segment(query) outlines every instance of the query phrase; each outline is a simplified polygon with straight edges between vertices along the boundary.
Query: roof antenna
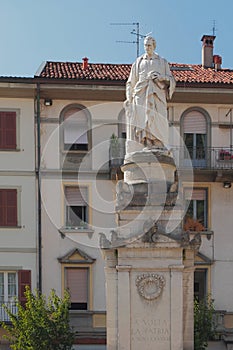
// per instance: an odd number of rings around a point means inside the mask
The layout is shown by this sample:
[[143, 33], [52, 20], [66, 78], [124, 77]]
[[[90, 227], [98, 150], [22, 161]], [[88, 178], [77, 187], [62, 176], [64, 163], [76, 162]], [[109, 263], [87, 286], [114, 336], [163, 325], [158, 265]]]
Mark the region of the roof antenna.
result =
[[213, 20], [213, 24], [212, 31], [214, 37], [215, 35], [217, 30], [216, 27], [216, 20]]
[[131, 34], [133, 34], [137, 36], [137, 40], [135, 41], [118, 41], [116, 42], [129, 43], [136, 43], [137, 45], [137, 58], [139, 55], [139, 39], [142, 38], [146, 37], [146, 35], [143, 35], [139, 33], [139, 22], [134, 22], [132, 23], [109, 23], [112, 25], [131, 25], [136, 26], [136, 29], [133, 29], [131, 32]]

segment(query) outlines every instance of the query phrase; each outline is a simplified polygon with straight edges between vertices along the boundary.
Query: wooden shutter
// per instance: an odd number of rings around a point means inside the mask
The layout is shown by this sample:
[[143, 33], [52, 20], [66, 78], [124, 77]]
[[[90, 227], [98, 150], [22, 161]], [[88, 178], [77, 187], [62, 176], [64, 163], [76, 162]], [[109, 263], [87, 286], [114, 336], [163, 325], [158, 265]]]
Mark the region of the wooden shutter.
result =
[[0, 149], [16, 149], [16, 112], [0, 112]]
[[15, 189], [9, 189], [7, 190], [6, 191], [7, 204], [6, 211], [6, 222], [7, 226], [17, 226], [17, 190]]
[[31, 270], [19, 270], [18, 273], [18, 298], [21, 304], [24, 306], [26, 302], [26, 299], [25, 294], [24, 296], [26, 286], [29, 286], [31, 290]]
[[88, 189], [89, 188], [80, 186], [81, 187], [73, 186], [65, 187], [65, 197], [68, 205], [71, 206], [86, 206], [88, 201]]
[[184, 133], [199, 134], [205, 134], [207, 133], [207, 129], [205, 116], [201, 113], [197, 111], [192, 111], [185, 115], [184, 120], [183, 126], [184, 128]]
[[17, 226], [17, 189], [0, 189], [0, 226], [10, 226], [14, 227]]

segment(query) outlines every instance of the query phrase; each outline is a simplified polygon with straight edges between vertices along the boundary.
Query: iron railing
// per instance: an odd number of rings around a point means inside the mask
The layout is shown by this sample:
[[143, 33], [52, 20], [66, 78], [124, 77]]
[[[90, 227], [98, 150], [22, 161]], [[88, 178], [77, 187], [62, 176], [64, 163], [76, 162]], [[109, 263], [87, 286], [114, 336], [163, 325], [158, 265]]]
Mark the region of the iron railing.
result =
[[12, 314], [16, 315], [18, 311], [17, 308], [16, 302], [15, 301], [11, 301], [5, 302], [6, 301], [1, 301], [0, 304], [0, 321], [7, 322], [11, 321], [10, 320], [9, 316], [7, 312], [4, 307], [4, 304], [8, 310], [9, 309]]
[[[171, 146], [170, 148], [172, 153], [175, 160], [176, 166], [179, 169], [183, 169], [192, 167], [195, 169], [208, 169], [213, 170], [224, 169], [229, 170], [233, 169], [233, 148], [227, 147], [193, 147], [188, 149], [183, 147]], [[109, 154], [109, 160], [110, 168], [115, 168], [120, 166], [123, 164], [125, 152], [125, 146], [123, 143], [119, 143], [115, 148], [110, 145]]]

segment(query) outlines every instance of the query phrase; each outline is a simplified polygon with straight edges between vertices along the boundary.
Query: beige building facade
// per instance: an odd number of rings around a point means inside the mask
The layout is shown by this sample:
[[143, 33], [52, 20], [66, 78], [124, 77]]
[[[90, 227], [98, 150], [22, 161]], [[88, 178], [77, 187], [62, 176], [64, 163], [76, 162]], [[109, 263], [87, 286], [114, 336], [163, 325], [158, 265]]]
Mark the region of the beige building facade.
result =
[[[15, 115], [17, 128], [16, 134], [17, 147], [13, 150], [1, 150], [1, 162], [0, 191], [6, 196], [4, 189], [15, 190], [11, 194], [17, 201], [17, 225], [10, 228], [1, 227], [1, 242], [0, 273], [4, 281], [9, 277], [15, 279], [20, 270], [32, 270], [32, 286], [39, 286], [47, 295], [52, 287], [61, 295], [67, 287], [71, 292], [71, 321], [77, 331], [76, 345], [81, 349], [106, 349], [106, 305], [104, 260], [99, 245], [100, 232], [109, 236], [117, 224], [116, 201], [116, 184], [122, 177], [121, 167], [124, 157], [124, 141], [126, 130], [123, 103], [125, 99], [125, 85], [131, 65], [113, 65], [85, 63], [46, 62], [25, 87], [23, 81], [17, 82], [15, 93], [6, 83], [1, 85], [0, 113], [10, 111]], [[187, 212], [183, 219], [184, 229], [190, 231], [193, 237], [200, 231], [202, 240], [201, 248], [195, 258], [195, 266], [193, 294], [200, 299], [211, 293], [217, 313], [217, 324], [219, 335], [217, 346], [222, 349], [228, 348], [233, 335], [232, 260], [233, 242], [232, 238], [233, 180], [232, 112], [233, 104], [233, 70], [221, 68], [220, 57], [213, 54], [214, 36], [202, 36], [202, 63], [197, 65], [181, 64], [169, 64], [176, 80], [176, 90], [168, 106], [168, 115], [170, 130], [170, 148], [174, 155], [177, 169], [177, 179], [181, 181], [183, 200], [187, 202]]]

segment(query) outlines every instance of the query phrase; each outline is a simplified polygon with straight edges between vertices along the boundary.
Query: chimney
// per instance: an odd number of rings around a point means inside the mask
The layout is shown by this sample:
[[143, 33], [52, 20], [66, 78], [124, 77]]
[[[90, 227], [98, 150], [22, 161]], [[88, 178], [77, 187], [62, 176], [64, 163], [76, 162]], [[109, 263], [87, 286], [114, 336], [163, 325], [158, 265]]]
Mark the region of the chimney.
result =
[[82, 68], [85, 70], [88, 66], [88, 59], [89, 58], [85, 57], [81, 59], [83, 60]]
[[206, 68], [212, 68], [213, 66], [213, 52], [215, 36], [211, 35], [203, 35], [202, 39], [200, 40], [203, 42], [202, 47], [202, 66]]
[[216, 71], [221, 69], [222, 59], [222, 57], [218, 55], [214, 55], [213, 57], [214, 67]]

